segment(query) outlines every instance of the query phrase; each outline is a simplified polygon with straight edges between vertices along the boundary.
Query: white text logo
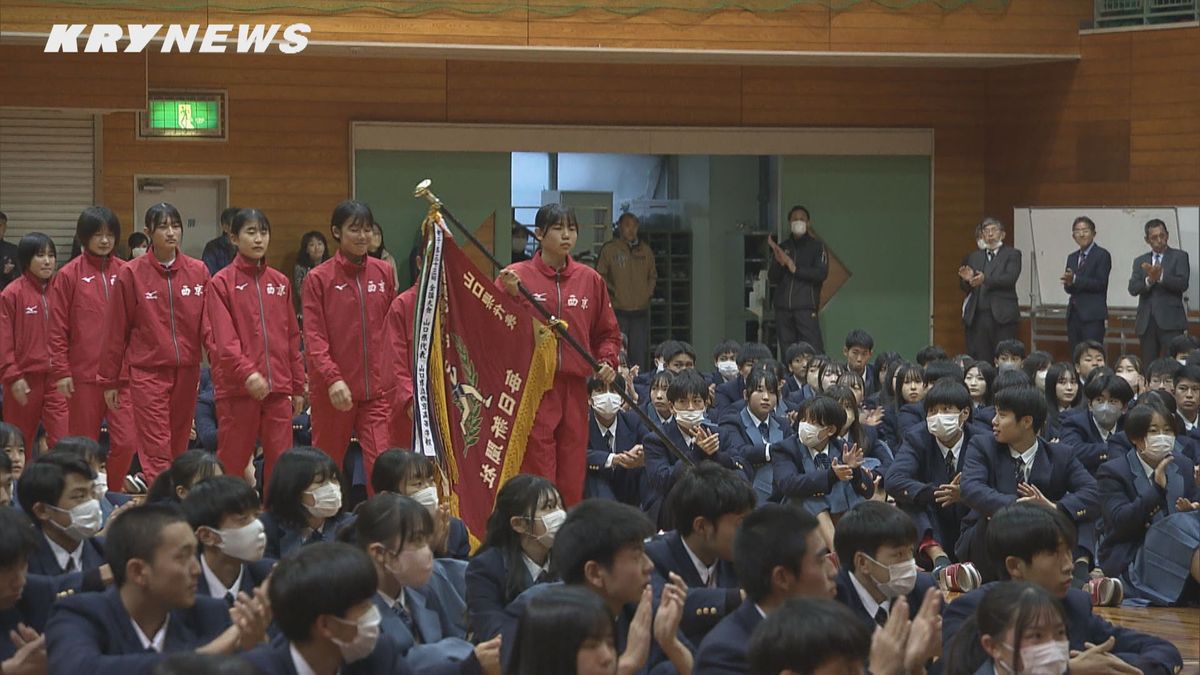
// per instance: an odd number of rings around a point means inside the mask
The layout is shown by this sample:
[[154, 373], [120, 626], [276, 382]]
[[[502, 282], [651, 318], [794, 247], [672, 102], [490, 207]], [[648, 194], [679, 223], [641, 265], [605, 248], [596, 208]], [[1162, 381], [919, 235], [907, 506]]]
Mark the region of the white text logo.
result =
[[[278, 45], [279, 51], [285, 54], [295, 54], [307, 48], [310, 25], [296, 22], [285, 27], [279, 24], [255, 25], [209, 24], [201, 35], [199, 25], [170, 25], [165, 27], [161, 24], [132, 24], [125, 26], [117, 24], [93, 24], [83, 47], [84, 53], [113, 52], [138, 53], [143, 51], [156, 39], [161, 39], [161, 52], [198, 53], [225, 53], [231, 45], [237, 53], [263, 53], [269, 48], [276, 36], [282, 32], [282, 40]], [[79, 51], [79, 41], [88, 24], [54, 24], [43, 51], [48, 53], [57, 52], [75, 53]], [[128, 42], [122, 50], [118, 43], [124, 40]]]

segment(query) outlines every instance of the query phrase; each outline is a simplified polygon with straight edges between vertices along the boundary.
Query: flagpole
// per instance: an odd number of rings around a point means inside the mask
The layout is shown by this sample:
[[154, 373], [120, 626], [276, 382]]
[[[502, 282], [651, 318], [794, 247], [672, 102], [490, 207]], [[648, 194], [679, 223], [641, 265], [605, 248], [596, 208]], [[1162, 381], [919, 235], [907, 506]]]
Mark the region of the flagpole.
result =
[[[566, 324], [549, 311], [527, 288], [518, 278], [517, 285], [518, 290], [537, 311], [544, 316], [548, 324], [560, 338], [564, 339], [596, 372], [603, 366], [567, 330]], [[430, 191], [431, 180], [425, 179], [418, 184], [414, 190], [414, 197], [426, 199], [442, 213], [493, 265], [497, 269], [505, 268], [467, 227], [462, 224], [436, 195]], [[677, 458], [690, 466], [695, 466], [695, 462], [678, 448], [673, 441], [658, 424], [652, 421], [648, 415], [627, 392], [625, 388], [617, 387], [616, 392], [628, 406]]]

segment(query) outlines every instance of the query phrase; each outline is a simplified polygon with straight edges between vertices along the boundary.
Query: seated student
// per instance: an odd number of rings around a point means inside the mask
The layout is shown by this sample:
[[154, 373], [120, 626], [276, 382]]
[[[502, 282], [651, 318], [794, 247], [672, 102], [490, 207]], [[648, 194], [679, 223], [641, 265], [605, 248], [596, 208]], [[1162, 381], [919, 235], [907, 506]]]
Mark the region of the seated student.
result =
[[908, 405], [919, 404], [925, 393], [925, 376], [923, 367], [912, 363], [901, 363], [896, 367], [890, 386], [892, 404], [885, 407], [882, 421], [878, 428], [882, 440], [891, 447], [898, 446], [902, 438], [899, 421], [899, 413], [901, 408]]
[[775, 493], [786, 502], [794, 502], [819, 519], [822, 538], [828, 548], [833, 546], [833, 526], [837, 518], [857, 503], [874, 495], [874, 485], [863, 470], [864, 454], [861, 448], [845, 448], [836, 436], [846, 421], [846, 412], [838, 402], [824, 394], [805, 401], [800, 410], [801, 421], [797, 424], [797, 435], [786, 439], [775, 448], [773, 464]]
[[488, 520], [485, 539], [469, 563], [466, 572], [466, 599], [471, 633], [476, 641], [487, 641], [500, 634], [505, 620], [505, 608], [523, 592], [534, 584], [547, 582], [556, 578], [550, 563], [550, 551], [556, 534], [566, 517], [558, 491], [547, 479], [534, 475], [520, 474], [507, 481], [498, 492], [494, 509]]
[[685, 369], [694, 368], [696, 360], [695, 352], [689, 343], [676, 340], [666, 340], [660, 344], [656, 350], [655, 360], [658, 365], [657, 370], [647, 373], [643, 384], [635, 380], [634, 390], [637, 395], [637, 400], [642, 401], [651, 398], [651, 394], [648, 388], [651, 380], [657, 372], [669, 372], [673, 374]]
[[583, 496], [618, 500], [638, 507], [642, 503], [645, 459], [641, 440], [648, 432], [636, 414], [622, 410], [622, 401], [616, 389], [624, 386], [623, 378], [619, 376], [610, 385], [595, 377], [588, 378], [588, 391], [590, 400], [588, 456], [588, 466]]
[[1097, 478], [1105, 527], [1099, 550], [1099, 563], [1107, 574], [1121, 578], [1128, 595], [1164, 605], [1190, 605], [1200, 603], [1200, 506], [1200, 490], [1195, 479], [1195, 466], [1187, 457], [1175, 452], [1174, 431], [1167, 409], [1156, 401], [1148, 400], [1133, 408], [1127, 416], [1125, 432], [1135, 448], [1108, 461], [1099, 468]]
[[1039, 350], [1031, 353], [1022, 361], [1021, 369], [1035, 386], [1040, 389], [1044, 387], [1045, 378], [1049, 367], [1053, 362], [1052, 356], [1047, 352]]
[[809, 360], [816, 354], [811, 344], [801, 341], [789, 345], [785, 353], [784, 363], [789, 370], [789, 374], [785, 381], [785, 396], [797, 395], [796, 404], [813, 394], [812, 388], [808, 383], [807, 377]]
[[251, 597], [269, 575], [276, 561], [264, 558], [266, 538], [262, 523], [257, 518], [261, 510], [258, 495], [242, 478], [231, 476], [215, 476], [196, 483], [182, 502], [182, 507], [200, 545], [199, 555], [201, 568], [197, 589], [199, 595], [223, 600], [231, 607], [240, 591]]
[[1138, 356], [1131, 354], [1123, 354], [1118, 358], [1115, 369], [1115, 373], [1127, 381], [1134, 393], [1134, 400], [1144, 392], [1147, 388], [1146, 378], [1143, 374], [1143, 368], [1141, 360]]
[[736, 378], [739, 373], [736, 357], [742, 345], [733, 340], [725, 339], [717, 343], [713, 350], [713, 359], [715, 370], [709, 374], [709, 381], [715, 387]]
[[1178, 370], [1173, 379], [1173, 391], [1176, 399], [1178, 416], [1182, 423], [1184, 432], [1194, 440], [1200, 441], [1200, 365], [1187, 365]]
[[9, 507], [13, 506], [12, 500], [13, 494], [13, 465], [11, 460], [6, 454], [0, 453], [0, 507]]
[[1082, 465], [1071, 448], [1039, 439], [1038, 432], [1045, 422], [1047, 410], [1045, 399], [1032, 386], [1006, 388], [996, 394], [996, 415], [993, 421], [993, 437], [976, 434], [968, 446], [960, 482], [962, 499], [971, 511], [964, 520], [962, 532], [955, 548], [959, 559], [973, 562], [985, 580], [996, 579], [998, 559], [988, 559], [984, 553], [988, 521], [1000, 508], [1017, 501], [1030, 501], [1061, 510], [1075, 525], [1079, 532], [1075, 568], [1076, 587], [1092, 583], [1089, 574], [1095, 563], [1095, 521], [1099, 515], [1099, 503], [1095, 480]]
[[557, 586], [530, 600], [528, 611], [523, 614], [517, 626], [512, 660], [506, 672], [512, 675], [544, 675], [550, 673], [588, 675], [594, 673], [617, 673], [617, 654], [615, 646], [615, 621], [600, 596], [586, 589], [568, 586]]
[[[672, 416], [673, 412], [667, 393], [671, 382], [676, 374], [672, 371], [663, 370], [653, 374], [649, 381], [647, 394], [644, 403], [639, 403], [652, 422], [662, 427], [666, 427]], [[643, 400], [639, 396], [639, 401]], [[647, 429], [647, 434], [651, 430]]]
[[844, 342], [843, 353], [850, 371], [855, 373], [862, 377], [867, 389], [866, 394], [875, 393], [876, 379], [870, 360], [874, 349], [874, 340], [868, 332], [862, 329], [853, 329], [847, 335]]
[[272, 574], [269, 590], [270, 605], [281, 634], [268, 645], [261, 645], [246, 655], [246, 659], [263, 675], [290, 675], [301, 673], [316, 675], [374, 675], [382, 673], [405, 675], [413, 672], [392, 640], [381, 636], [382, 614], [373, 601], [377, 593], [377, 576], [375, 567], [368, 555], [353, 546], [334, 542], [320, 542], [300, 549], [280, 562]]
[[254, 598], [240, 595], [232, 609], [221, 600], [197, 596], [196, 586], [200, 573], [195, 536], [178, 507], [172, 504], [148, 504], [127, 509], [110, 527], [106, 550], [115, 585], [102, 593], [80, 593], [59, 600], [45, 630], [50, 673], [89, 673], [119, 675], [148, 672], [169, 653], [194, 650], [205, 653], [232, 653], [255, 646], [264, 640], [269, 615], [260, 591]]
[[[985, 361], [970, 362], [964, 369], [964, 383], [967, 387], [972, 403], [973, 411], [978, 411], [991, 406], [993, 396], [992, 385], [997, 373], [994, 367]], [[991, 421], [990, 417], [981, 421], [990, 426]]]
[[[1175, 397], [1168, 389], [1156, 389], [1148, 392], [1139, 399], [1139, 403], [1150, 403], [1160, 405], [1167, 410], [1170, 421], [1170, 426], [1175, 436], [1175, 443], [1174, 452], [1187, 458], [1195, 464], [1200, 465], [1200, 440], [1194, 439], [1184, 433], [1182, 425], [1177, 412], [1177, 402]], [[1119, 446], [1125, 451], [1133, 447], [1123, 431], [1114, 433], [1111, 437], [1115, 445]]]
[[258, 517], [263, 523], [267, 538], [266, 557], [279, 559], [301, 547], [320, 541], [334, 541], [338, 530], [353, 517], [342, 511], [342, 478], [337, 466], [324, 452], [315, 448], [293, 448], [282, 454], [271, 477], [266, 502], [266, 510]]
[[1162, 357], [1151, 362], [1147, 365], [1145, 374], [1148, 390], [1166, 390], [1173, 393], [1174, 379], [1175, 375], [1182, 367], [1174, 358]]
[[[865, 401], [867, 409], [878, 407], [887, 402], [886, 384], [894, 366], [903, 361], [899, 353], [894, 351], [886, 351], [878, 354], [874, 360], [872, 368], [875, 375], [875, 387], [873, 393], [866, 396]], [[890, 395], [894, 397], [894, 390]]]
[[1008, 368], [1021, 368], [1027, 353], [1024, 343], [1016, 339], [1001, 340], [996, 347], [994, 361], [996, 367], [998, 371]]
[[[941, 578], [949, 589], [969, 590], [979, 584], [979, 576], [973, 565], [956, 557], [954, 553], [961, 529], [961, 522], [970, 511], [961, 498], [960, 482], [966, 451], [974, 434], [980, 433], [969, 422], [972, 402], [965, 385], [946, 378], [933, 385], [922, 402], [927, 415], [924, 427], [909, 430], [886, 477], [887, 490], [900, 508], [910, 515], [918, 530], [918, 554], [932, 565], [935, 577]], [[953, 560], [962, 564], [953, 567]]]
[[1167, 348], [1167, 354], [1182, 365], [1186, 365], [1186, 361], [1191, 354], [1200, 348], [1200, 340], [1186, 332], [1173, 338], [1169, 342]]
[[717, 387], [714, 393], [716, 414], [715, 419], [720, 419], [727, 407], [735, 402], [743, 399], [743, 393], [745, 389], [745, 377], [757, 362], [774, 359], [773, 353], [766, 345], [756, 342], [747, 342], [739, 350], [736, 359], [738, 375], [735, 379], [728, 381]]
[[378, 581], [372, 600], [382, 617], [380, 633], [392, 641], [411, 668], [421, 672], [464, 662], [472, 657], [474, 647], [465, 640], [466, 630], [462, 617], [455, 617], [439, 603], [437, 592], [428, 585], [445, 583], [444, 577], [433, 576], [435, 562], [429, 541], [433, 534], [433, 520], [426, 508], [412, 499], [392, 493], [379, 493], [359, 506], [353, 526], [344, 528], [339, 536], [366, 552], [374, 566]]
[[830, 559], [830, 549], [823, 543], [815, 518], [803, 510], [789, 506], [767, 504], [746, 516], [734, 538], [734, 565], [746, 597], [738, 609], [720, 621], [701, 642], [695, 661], [694, 675], [710, 675], [744, 673], [748, 670], [747, 649], [750, 639], [765, 617], [775, 612], [790, 598], [830, 599], [834, 597], [836, 569]]
[[[1072, 657], [1068, 668], [1069, 672], [1101, 672], [1132, 673], [1130, 669], [1120, 667], [1112, 661], [1111, 654], [1149, 675], [1167, 675], [1178, 671], [1182, 664], [1179, 650], [1165, 640], [1114, 625], [1093, 614], [1093, 599], [1091, 595], [1072, 586], [1072, 552], [1076, 549], [1075, 528], [1061, 510], [1027, 502], [1009, 505], [997, 511], [990, 522], [984, 555], [997, 562], [1000, 579], [1032, 582], [1047, 591], [1062, 603], [1070, 649], [1080, 653]], [[947, 644], [970, 617], [974, 615], [983, 598], [1000, 584], [989, 582], [980, 588], [960, 596], [948, 604], [943, 614], [942, 633]]]
[[745, 378], [746, 388], [744, 393], [746, 405], [735, 413], [729, 413], [720, 421], [719, 432], [722, 446], [728, 448], [754, 471], [753, 485], [761, 504], [772, 496], [774, 488], [771, 461], [771, 447], [794, 433], [786, 418], [780, 418], [776, 413], [780, 384], [773, 363], [758, 363]]
[[1066, 413], [1078, 409], [1083, 399], [1079, 375], [1074, 365], [1064, 362], [1052, 364], [1048, 369], [1043, 393], [1048, 405], [1046, 423], [1041, 433], [1043, 438], [1056, 443], [1061, 437], [1062, 428], [1061, 420]]
[[103, 590], [109, 571], [104, 566], [104, 540], [95, 538], [101, 527], [101, 508], [93, 493], [95, 474], [83, 460], [73, 455], [50, 453], [39, 458], [27, 467], [18, 483], [18, 493], [21, 507], [39, 530], [36, 551], [28, 561], [29, 573], [55, 577], [60, 590]]
[[[749, 642], [747, 664], [748, 671], [757, 675], [840, 673], [866, 673], [869, 658], [873, 655], [871, 633], [853, 620], [850, 611], [836, 602], [812, 599], [797, 599], [789, 601], [764, 621]], [[871, 672], [880, 675], [892, 675], [902, 672], [895, 663], [872, 667]]]
[[172, 461], [168, 470], [163, 472], [155, 479], [148, 492], [147, 501], [151, 503], [164, 502], [179, 504], [186, 496], [192, 485], [209, 477], [224, 475], [224, 470], [215, 454], [205, 450], [193, 449], [184, 452]]
[[27, 563], [36, 550], [38, 533], [26, 516], [18, 509], [0, 508], [0, 602], [0, 672], [7, 673], [43, 672], [46, 656], [44, 642], [41, 636], [56, 599], [57, 586], [52, 579], [38, 575], [27, 575]]
[[754, 490], [738, 475], [712, 463], [702, 463], [685, 472], [669, 496], [669, 513], [674, 517], [674, 530], [646, 543], [646, 553], [654, 565], [652, 582], [657, 594], [670, 582], [673, 575], [683, 580], [688, 588], [681, 627], [686, 638], [696, 645], [715, 624], [739, 606], [742, 600], [733, 564], [733, 541], [739, 525], [757, 504]]
[[116, 508], [132, 501], [132, 497], [126, 494], [109, 490], [106, 469], [106, 451], [97, 441], [85, 436], [68, 436], [59, 440], [51, 450], [56, 453], [64, 452], [73, 454], [86, 461], [96, 474], [93, 487], [93, 494], [101, 505], [102, 517], [102, 528], [108, 521], [110, 516]]
[[[856, 393], [848, 387], [839, 384], [829, 388], [826, 394], [841, 404], [846, 412], [847, 419], [836, 436], [845, 448], [858, 446], [864, 453], [864, 469], [868, 471], [872, 480], [876, 477], [880, 478], [882, 484], [883, 478], [894, 460], [894, 455], [888, 445], [878, 438], [878, 433], [876, 429], [862, 422], [862, 414]], [[858, 375], [848, 373], [854, 378]]]
[[1005, 388], [1021, 386], [1032, 386], [1032, 380], [1021, 370], [1010, 369], [1002, 372], [996, 372], [994, 377], [989, 384], [989, 403], [986, 407], [978, 408], [974, 411], [971, 423], [977, 427], [982, 432], [987, 433], [991, 431], [992, 422], [995, 416], [995, 408], [994, 403], [995, 395]]
[[1133, 391], [1124, 379], [1114, 374], [1100, 374], [1090, 380], [1084, 388], [1085, 397], [1088, 401], [1088, 407], [1064, 412], [1061, 420], [1060, 443], [1074, 450], [1076, 456], [1087, 470], [1094, 475], [1099, 466], [1110, 458], [1123, 454], [1123, 446], [1112, 437], [1115, 432], [1121, 431], [1125, 408], [1133, 398]]
[[897, 601], [901, 598], [907, 598], [908, 619], [915, 618], [929, 594], [936, 596], [936, 611], [940, 611], [940, 594], [932, 577], [918, 569], [913, 548], [918, 541], [916, 528], [911, 518], [894, 506], [875, 500], [856, 505], [839, 520], [835, 533], [835, 545], [839, 561], [845, 561], [838, 574], [836, 599], [846, 605], [868, 630], [885, 626], [891, 613], [903, 607]]
[[[586, 500], [572, 508], [554, 540], [554, 564], [566, 586], [585, 588], [600, 597], [615, 621], [614, 646], [618, 654], [618, 673], [640, 672], [646, 667], [652, 668], [667, 659], [681, 672], [691, 672], [692, 655], [678, 638], [677, 629], [681, 618], [684, 589], [678, 579], [663, 587], [659, 608], [674, 607], [674, 626], [654, 626], [653, 595], [650, 585], [652, 566], [644, 550], [644, 540], [653, 533], [653, 527], [645, 514], [627, 505], [607, 500]], [[502, 662], [512, 664], [516, 625], [527, 612], [533, 599], [558, 586], [548, 584], [528, 589], [508, 607], [502, 644]], [[652, 631], [659, 649], [648, 657]]]
[[995, 675], [999, 673], [1066, 673], [1070, 657], [1064, 612], [1060, 603], [1040, 586], [1027, 582], [1008, 581], [999, 583], [982, 598], [975, 613], [967, 619], [945, 647], [943, 662], [945, 675]]
[[22, 434], [18, 428], [8, 423], [0, 422], [0, 446], [12, 464], [10, 488], [14, 506], [19, 506], [19, 497], [17, 493], [16, 486], [26, 464], [25, 446]]
[[1103, 344], [1094, 340], [1086, 340], [1077, 344], [1072, 353], [1072, 361], [1077, 372], [1080, 383], [1085, 382], [1093, 368], [1106, 366], [1106, 358]]
[[665, 370], [665, 366], [663, 358], [663, 347], [669, 341], [664, 341], [654, 346], [653, 351], [654, 368], [644, 369], [631, 379], [635, 389], [639, 395], [639, 400], [644, 399], [645, 389], [649, 384], [652, 377], [657, 373]]
[[649, 513], [657, 515], [662, 502], [684, 469], [702, 461], [714, 461], [727, 468], [736, 470], [751, 479], [750, 469], [730, 447], [722, 444], [715, 424], [704, 417], [707, 404], [708, 387], [702, 376], [694, 370], [688, 369], [676, 374], [666, 394], [672, 405], [674, 424], [669, 424], [664, 430], [678, 451], [684, 453], [690, 463], [677, 456], [655, 434], [648, 434], [643, 440], [646, 462], [646, 471], [652, 494], [645, 509]]
[[[924, 397], [926, 392], [937, 382], [946, 378], [959, 382], [964, 380], [963, 369], [953, 362], [948, 360], [930, 362], [925, 366], [922, 375], [922, 385], [918, 391], [913, 383], [909, 388], [905, 403], [897, 410], [896, 421], [896, 427], [898, 435], [897, 446], [903, 439], [909, 429], [922, 427], [925, 423], [925, 412], [921, 401]], [[915, 397], [916, 401], [908, 401]]]
[[835, 385], [841, 377], [850, 372], [848, 365], [842, 362], [834, 361], [831, 360], [824, 363], [819, 370], [817, 393], [824, 393], [831, 387]]
[[436, 557], [468, 560], [470, 553], [470, 544], [468, 532], [462, 520], [450, 515], [449, 507], [439, 503], [439, 495], [434, 475], [434, 466], [429, 458], [418, 452], [393, 448], [382, 453], [376, 460], [372, 470], [371, 482], [374, 493], [391, 492], [412, 498], [426, 508], [434, 519], [434, 531], [429, 543]]

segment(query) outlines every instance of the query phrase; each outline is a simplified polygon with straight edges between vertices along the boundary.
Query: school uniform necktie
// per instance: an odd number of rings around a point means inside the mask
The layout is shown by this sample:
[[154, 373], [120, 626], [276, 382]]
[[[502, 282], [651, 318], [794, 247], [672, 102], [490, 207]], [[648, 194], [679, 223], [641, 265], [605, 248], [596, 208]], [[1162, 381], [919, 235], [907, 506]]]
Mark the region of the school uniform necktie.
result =
[[888, 610], [881, 606], [877, 610], [874, 617], [876, 624], [882, 627], [886, 625], [888, 618]]
[[824, 452], [815, 455], [814, 460], [818, 469], [823, 471], [830, 469], [830, 462], [828, 454]]
[[944, 457], [946, 471], [948, 480], [953, 480], [956, 473], [956, 464], [954, 454], [948, 451]]
[[610, 430], [605, 430], [603, 436], [606, 443], [611, 453], [615, 452], [614, 435]]
[[420, 633], [411, 615], [404, 606], [397, 602], [393, 607], [395, 612], [412, 636], [415, 642], [420, 643], [421, 641]]
[[1026, 465], [1025, 460], [1021, 457], [1014, 458], [1016, 467], [1015, 472], [1015, 477], [1018, 484], [1026, 482], [1026, 475], [1025, 471]]
[[76, 563], [74, 557], [69, 557], [66, 565], [64, 569], [64, 573], [71, 573], [76, 571]]
[[769, 443], [769, 426], [767, 422], [763, 422], [758, 425], [758, 429], [762, 437], [764, 443]]
[[235, 605], [235, 596], [231, 591], [227, 591], [224, 596], [224, 600], [227, 606], [231, 608]]

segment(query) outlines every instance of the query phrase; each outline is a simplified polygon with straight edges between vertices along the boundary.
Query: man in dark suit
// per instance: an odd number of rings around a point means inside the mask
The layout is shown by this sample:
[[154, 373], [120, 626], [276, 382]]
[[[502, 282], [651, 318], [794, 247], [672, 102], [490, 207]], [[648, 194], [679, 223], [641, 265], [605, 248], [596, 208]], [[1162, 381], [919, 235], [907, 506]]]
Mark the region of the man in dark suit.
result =
[[[130, 508], [110, 525], [106, 553], [113, 572], [114, 586], [103, 593], [78, 593], [59, 601], [46, 627], [46, 643], [50, 672], [125, 675], [148, 672], [170, 652], [197, 650], [216, 653], [232, 653], [253, 647], [264, 640], [267, 624], [267, 611], [261, 598], [240, 597], [231, 610], [223, 601], [195, 595], [200, 566], [195, 555], [196, 538], [180, 510], [173, 505], [153, 504]], [[322, 576], [323, 584], [331, 580]]]
[[1139, 297], [1135, 328], [1140, 340], [1142, 362], [1147, 364], [1162, 355], [1171, 339], [1184, 332], [1187, 320], [1183, 297], [1190, 283], [1190, 262], [1187, 252], [1169, 247], [1169, 233], [1166, 225], [1161, 219], [1151, 219], [1145, 225], [1145, 240], [1151, 247], [1151, 251], [1135, 258], [1128, 286], [1129, 295]]
[[960, 287], [967, 296], [963, 306], [963, 319], [965, 327], [968, 352], [977, 360], [993, 361], [995, 346], [1002, 340], [1015, 339], [1019, 320], [1018, 299], [1016, 285], [1022, 269], [1021, 251], [1004, 245], [1005, 229], [998, 219], [989, 217], [983, 220], [978, 231], [984, 248], [969, 253], [959, 268]]
[[1077, 344], [1088, 339], [1103, 343], [1107, 316], [1107, 294], [1112, 261], [1109, 252], [1095, 243], [1096, 228], [1094, 223], [1088, 216], [1080, 216], [1072, 223], [1072, 235], [1080, 250], [1068, 255], [1064, 272], [1061, 278], [1064, 288], [1069, 295], [1067, 314], [1068, 341], [1072, 350]]
[[[0, 673], [30, 672], [23, 669], [40, 662], [44, 664], [46, 657], [44, 641], [41, 637], [56, 596], [55, 580], [43, 576], [26, 574], [27, 561], [34, 552], [38, 535], [28, 518], [19, 510], [11, 508], [0, 508]], [[16, 633], [18, 640], [10, 640], [9, 635]]]
[[776, 610], [788, 599], [794, 597], [831, 598], [836, 594], [835, 570], [817, 527], [816, 518], [798, 508], [768, 503], [744, 518], [734, 540], [734, 565], [746, 597], [741, 606], [715, 626], [703, 640], [696, 655], [693, 673], [697, 675], [731, 675], [745, 673], [748, 669], [747, 651], [751, 635], [767, 614]]
[[774, 301], [780, 353], [784, 353], [789, 345], [798, 341], [809, 342], [819, 354], [825, 351], [819, 323], [821, 289], [828, 275], [828, 259], [823, 243], [811, 234], [811, 217], [807, 208], [802, 206], [793, 206], [789, 212], [790, 238], [777, 245], [772, 236], [767, 240], [774, 256], [768, 268], [768, 280], [775, 286]]
[[[1089, 672], [1134, 673], [1132, 666], [1149, 675], [1169, 675], [1179, 671], [1183, 663], [1179, 650], [1163, 639], [1116, 626], [1093, 614], [1091, 596], [1072, 587], [1071, 561], [1075, 540], [1075, 531], [1069, 519], [1060, 511], [1029, 503], [1009, 505], [995, 513], [990, 524], [986, 543], [987, 555], [998, 562], [1001, 579], [1035, 583], [1060, 600], [1063, 608], [1070, 650], [1080, 652], [1070, 660], [1069, 672]], [[989, 584], [959, 597], [947, 605], [943, 615], [943, 642], [948, 643], [967, 619], [973, 617], [982, 599], [995, 585]], [[1110, 639], [1114, 640], [1112, 647], [1102, 647]], [[1089, 649], [1089, 645], [1101, 645], [1101, 649]]]
[[92, 489], [95, 473], [82, 457], [67, 453], [51, 453], [41, 457], [25, 469], [18, 482], [17, 491], [22, 508], [38, 528], [37, 549], [28, 561], [29, 572], [55, 578], [59, 590], [88, 591], [103, 590], [108, 573], [105, 563], [103, 541], [95, 537], [101, 526], [102, 511]]

